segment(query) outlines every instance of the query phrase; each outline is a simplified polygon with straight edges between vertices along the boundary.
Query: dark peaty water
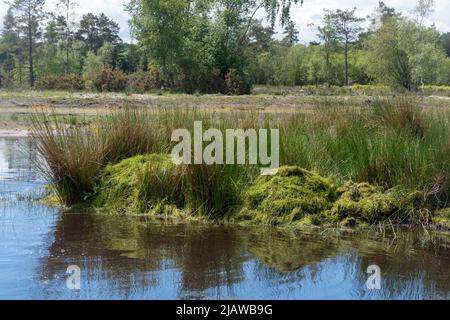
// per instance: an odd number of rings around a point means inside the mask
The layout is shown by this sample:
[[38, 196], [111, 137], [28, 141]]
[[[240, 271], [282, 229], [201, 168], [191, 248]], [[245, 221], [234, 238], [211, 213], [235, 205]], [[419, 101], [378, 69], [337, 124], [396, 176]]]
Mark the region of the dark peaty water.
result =
[[[0, 139], [0, 299], [433, 299], [450, 299], [450, 236], [443, 234], [419, 234], [415, 232], [397, 232], [396, 237], [372, 233], [338, 234], [331, 232], [297, 232], [272, 228], [216, 226], [212, 225], [151, 223], [140, 217], [123, 217], [89, 214], [64, 214], [55, 209], [37, 203], [31, 199], [45, 184], [33, 169], [34, 149], [26, 140]], [[368, 267], [375, 264], [381, 269], [381, 290], [369, 290], [366, 283], [370, 275], [366, 272]], [[80, 291], [67, 286], [68, 266], [78, 266], [80, 271]], [[19, 152], [20, 144], [27, 152]]]

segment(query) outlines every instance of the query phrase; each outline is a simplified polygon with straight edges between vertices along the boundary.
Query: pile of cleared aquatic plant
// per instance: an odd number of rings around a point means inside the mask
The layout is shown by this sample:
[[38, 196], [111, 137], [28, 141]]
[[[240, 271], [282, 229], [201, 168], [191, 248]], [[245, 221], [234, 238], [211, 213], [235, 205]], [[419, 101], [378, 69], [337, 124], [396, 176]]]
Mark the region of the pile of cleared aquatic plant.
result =
[[[61, 202], [68, 206], [82, 203], [115, 212], [149, 213], [170, 207], [217, 220], [226, 217], [231, 220], [270, 224], [316, 224], [344, 222], [375, 223], [381, 221], [408, 222], [412, 221], [429, 222], [432, 213], [450, 206], [450, 113], [448, 109], [421, 110], [412, 98], [399, 97], [388, 99], [376, 99], [363, 108], [341, 108], [322, 106], [314, 110], [301, 110], [294, 115], [260, 114], [253, 112], [215, 112], [192, 110], [168, 110], [126, 109], [93, 119], [88, 123], [72, 124], [53, 115], [39, 114], [35, 116], [33, 135], [39, 153], [47, 162], [40, 168], [51, 183]], [[239, 128], [280, 128], [281, 165], [286, 166], [277, 175], [257, 177], [258, 167], [246, 165], [193, 165], [178, 167], [173, 166], [168, 155], [172, 147], [171, 136], [174, 129], [185, 128], [192, 132], [194, 121], [202, 121], [204, 128], [234, 129]]]
[[331, 181], [316, 174], [297, 167], [281, 167], [276, 175], [272, 176], [263, 175], [257, 178], [250, 187], [250, 188], [243, 193], [244, 207], [237, 215], [231, 215], [231, 220], [248, 221], [252, 221], [265, 224], [273, 224], [277, 225], [288, 224], [301, 221], [306, 218], [316, 219], [316, 217], [322, 216], [322, 213], [329, 208], [331, 202], [335, 201], [336, 195], [335, 187]]
[[170, 156], [158, 154], [151, 154], [138, 156], [124, 160], [117, 164], [107, 166], [103, 172], [92, 198], [92, 206], [113, 212], [122, 213], [146, 213], [150, 211], [157, 211], [164, 210], [171, 206], [178, 208], [184, 207], [184, 197], [182, 191], [182, 169], [173, 165]]
[[275, 176], [259, 176], [243, 195], [243, 208], [239, 211], [229, 215], [229, 219], [233, 221], [269, 224], [274, 225], [318, 225], [344, 223], [349, 225], [360, 224], [372, 224], [391, 221], [396, 223], [417, 222], [431, 222], [431, 214], [421, 201], [421, 194], [417, 192], [406, 195], [396, 190], [385, 190], [381, 187], [363, 183], [348, 182], [337, 188], [332, 181], [312, 172], [310, 172], [299, 167], [282, 167]]
[[99, 177], [93, 192], [85, 199], [91, 207], [104, 211], [116, 213], [148, 214], [169, 216], [179, 214], [181, 210], [188, 212], [192, 216], [198, 216], [214, 219], [221, 218], [233, 208], [240, 204], [240, 191], [246, 188], [246, 183], [251, 180], [244, 166], [229, 166], [225, 165], [201, 166], [194, 165], [180, 166], [174, 166], [170, 155], [164, 154], [151, 154], [132, 157], [115, 164], [108, 165]]

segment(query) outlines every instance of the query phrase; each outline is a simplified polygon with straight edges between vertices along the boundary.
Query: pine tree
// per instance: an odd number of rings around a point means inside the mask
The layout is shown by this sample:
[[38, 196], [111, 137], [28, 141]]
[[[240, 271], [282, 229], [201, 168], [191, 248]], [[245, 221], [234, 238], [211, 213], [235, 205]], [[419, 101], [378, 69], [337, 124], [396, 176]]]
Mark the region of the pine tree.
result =
[[299, 41], [299, 33], [297, 29], [296, 28], [295, 24], [292, 20], [288, 20], [290, 21], [286, 24], [284, 33], [283, 33], [285, 36], [283, 40], [288, 46], [292, 46], [298, 43]]
[[25, 39], [28, 53], [29, 75], [29, 83], [32, 88], [35, 82], [34, 63], [35, 43], [41, 36], [41, 28], [40, 24], [45, 17], [43, 6], [46, 0], [15, 0], [11, 5], [12, 12], [14, 13], [17, 23], [18, 29]]

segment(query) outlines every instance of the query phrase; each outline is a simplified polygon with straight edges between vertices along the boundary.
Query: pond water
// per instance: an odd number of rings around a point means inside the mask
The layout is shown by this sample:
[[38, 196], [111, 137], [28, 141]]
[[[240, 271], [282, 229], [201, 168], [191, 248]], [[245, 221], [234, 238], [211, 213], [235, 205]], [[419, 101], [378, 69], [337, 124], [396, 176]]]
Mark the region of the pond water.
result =
[[[366, 232], [362, 234], [337, 234], [333, 232], [297, 232], [272, 228], [187, 224], [167, 224], [150, 222], [141, 217], [120, 217], [107, 215], [63, 213], [56, 209], [42, 205], [33, 200], [46, 184], [33, 168], [37, 157], [31, 144], [23, 139], [0, 139], [0, 299], [450, 299], [450, 236], [443, 234], [430, 234], [414, 231], [396, 232], [397, 237]], [[381, 273], [381, 289], [368, 289], [366, 282], [370, 276], [366, 271], [371, 264], [379, 266]], [[78, 266], [80, 271], [80, 291], [67, 286], [68, 266]]]

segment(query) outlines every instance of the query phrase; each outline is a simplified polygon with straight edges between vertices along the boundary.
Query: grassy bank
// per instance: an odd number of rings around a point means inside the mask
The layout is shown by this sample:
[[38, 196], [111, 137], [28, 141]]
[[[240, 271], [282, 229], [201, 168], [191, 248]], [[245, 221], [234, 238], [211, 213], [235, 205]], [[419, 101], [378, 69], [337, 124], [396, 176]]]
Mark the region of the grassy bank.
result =
[[[390, 98], [374, 98], [370, 106], [352, 107], [324, 103], [311, 110], [286, 114], [236, 111], [229, 113], [180, 108], [163, 110], [129, 108], [101, 115], [87, 123], [61, 124], [61, 117], [40, 113], [33, 117], [33, 139], [37, 142], [39, 152], [47, 161], [47, 165], [39, 167], [52, 185], [61, 202], [69, 207], [80, 204], [117, 213], [142, 213], [162, 215], [198, 216], [213, 219], [225, 219], [239, 222], [273, 224], [372, 224], [380, 222], [399, 223], [431, 223], [438, 215], [441, 222], [445, 220], [445, 210], [450, 204], [450, 112], [448, 108], [422, 109], [415, 97], [402, 96]], [[171, 135], [174, 129], [183, 128], [193, 130], [194, 121], [203, 121], [204, 131], [208, 128], [230, 129], [237, 128], [280, 128], [282, 170], [276, 176], [260, 177], [258, 167], [249, 165], [202, 165], [174, 166], [168, 155], [173, 146]]]

